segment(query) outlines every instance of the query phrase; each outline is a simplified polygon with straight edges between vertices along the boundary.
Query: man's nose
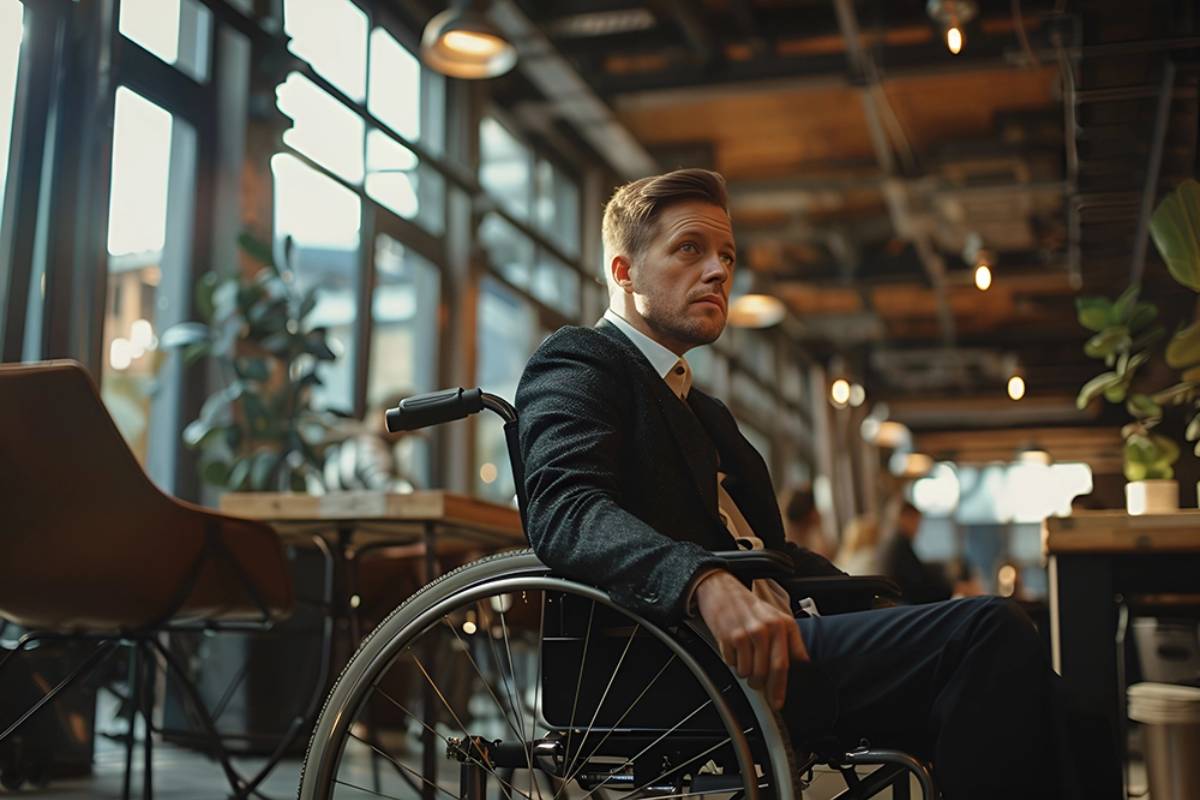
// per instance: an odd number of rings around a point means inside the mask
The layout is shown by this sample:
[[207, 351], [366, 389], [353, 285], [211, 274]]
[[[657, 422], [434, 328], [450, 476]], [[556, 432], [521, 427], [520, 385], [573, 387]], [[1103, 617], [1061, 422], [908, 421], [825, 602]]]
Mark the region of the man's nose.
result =
[[702, 281], [706, 283], [714, 283], [723, 284], [729, 277], [729, 271], [719, 255], [715, 255], [705, 260], [702, 275]]

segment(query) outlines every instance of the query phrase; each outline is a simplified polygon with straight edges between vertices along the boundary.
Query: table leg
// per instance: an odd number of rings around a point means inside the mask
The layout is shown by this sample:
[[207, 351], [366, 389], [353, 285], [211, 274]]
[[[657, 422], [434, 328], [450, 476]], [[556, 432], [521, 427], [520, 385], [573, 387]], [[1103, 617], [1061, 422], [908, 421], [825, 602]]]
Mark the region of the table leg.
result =
[[[1111, 560], [1104, 555], [1051, 555], [1049, 567], [1051, 608], [1052, 652], [1054, 668], [1086, 708], [1102, 710], [1116, 731], [1124, 706], [1122, 695], [1124, 688], [1118, 685], [1116, 642], [1118, 623], [1118, 608]], [[1118, 742], [1119, 754], [1124, 760], [1125, 742]]]

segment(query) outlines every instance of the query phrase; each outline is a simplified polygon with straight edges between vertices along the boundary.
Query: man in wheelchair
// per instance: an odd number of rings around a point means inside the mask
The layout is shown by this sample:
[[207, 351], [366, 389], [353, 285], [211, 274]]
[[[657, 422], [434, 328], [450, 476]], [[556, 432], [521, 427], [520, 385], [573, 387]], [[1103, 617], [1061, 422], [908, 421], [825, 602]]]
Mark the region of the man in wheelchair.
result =
[[521, 448], [526, 474], [528, 536], [541, 560], [561, 574], [600, 585], [619, 603], [660, 625], [676, 625], [688, 614], [702, 617], [728, 663], [780, 709], [796, 737], [830, 735], [852, 747], [858, 741], [904, 750], [930, 761], [945, 798], [1115, 797], [1120, 783], [1111, 742], [1101, 735], [1089, 744], [1092, 770], [1080, 770], [1067, 729], [1070, 723], [1047, 657], [1030, 620], [1008, 600], [980, 598], [823, 616], [772, 580], [755, 580], [748, 586], [725, 569], [713, 551], [760, 548], [789, 554], [800, 576], [841, 575], [827, 560], [786, 541], [767, 468], [722, 402], [692, 387], [686, 351], [715, 341], [724, 329], [736, 252], [722, 176], [691, 168], [636, 181], [618, 189], [604, 211], [605, 272], [611, 305], [595, 328], [565, 327], [546, 339], [529, 361], [517, 392]]

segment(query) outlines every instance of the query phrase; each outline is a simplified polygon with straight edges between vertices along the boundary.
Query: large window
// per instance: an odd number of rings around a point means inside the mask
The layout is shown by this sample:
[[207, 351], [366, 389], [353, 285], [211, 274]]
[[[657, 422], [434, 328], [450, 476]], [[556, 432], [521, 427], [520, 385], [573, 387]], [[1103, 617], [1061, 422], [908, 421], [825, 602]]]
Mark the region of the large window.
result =
[[121, 0], [118, 24], [119, 33], [196, 80], [203, 81], [208, 79], [212, 15], [198, 0]]
[[[477, 370], [479, 387], [512, 401], [526, 361], [536, 346], [539, 330], [535, 313], [528, 303], [493, 280], [485, 278], [480, 286], [477, 327]], [[488, 499], [508, 503], [514, 497], [515, 487], [508, 459], [502, 424], [494, 414], [477, 415], [475, 463], [477, 467], [475, 486], [477, 494]]]
[[100, 388], [107, 407], [137, 457], [156, 480], [169, 485], [173, 474], [172, 456], [178, 421], [165, 393], [156, 388], [166, 356], [156, 349], [159, 331], [186, 318], [189, 287], [196, 141], [192, 126], [125, 87], [119, 87], [115, 99], [109, 222], [107, 236], [108, 274], [103, 335], [105, 361]]
[[[583, 275], [592, 272], [562, 258], [578, 259], [580, 239], [579, 192], [578, 185], [550, 162], [538, 156], [494, 117], [485, 117], [480, 124], [480, 183], [499, 209], [484, 216], [478, 234], [491, 268], [512, 284], [571, 321], [578, 321], [582, 310]], [[505, 214], [534, 232], [533, 236], [506, 218]]]
[[[440, 292], [440, 274], [436, 266], [390, 236], [381, 235], [376, 238], [374, 269], [375, 282], [372, 294], [370, 353], [367, 396], [369, 413], [380, 414], [382, 409], [393, 407], [405, 396], [437, 389], [438, 315]], [[430, 458], [429, 433], [423, 432], [403, 438], [397, 446], [397, 456], [405, 476], [419, 488], [429, 488], [432, 480]]]
[[300, 291], [318, 286], [317, 304], [309, 318], [313, 327], [325, 327], [330, 333], [330, 344], [338, 358], [322, 366], [320, 374], [323, 384], [314, 389], [314, 401], [317, 406], [350, 412], [354, 409], [354, 346], [358, 313], [359, 248], [361, 205], [358, 195], [290, 155], [282, 154], [271, 160], [275, 181], [275, 232], [280, 259], [288, 253], [286, 245], [290, 240], [290, 267], [294, 270]]
[[[11, 140], [16, 85], [23, 30], [23, 4], [17, 0], [0, 0], [0, 213], [2, 215]], [[4, 222], [0, 216], [0, 226]]]

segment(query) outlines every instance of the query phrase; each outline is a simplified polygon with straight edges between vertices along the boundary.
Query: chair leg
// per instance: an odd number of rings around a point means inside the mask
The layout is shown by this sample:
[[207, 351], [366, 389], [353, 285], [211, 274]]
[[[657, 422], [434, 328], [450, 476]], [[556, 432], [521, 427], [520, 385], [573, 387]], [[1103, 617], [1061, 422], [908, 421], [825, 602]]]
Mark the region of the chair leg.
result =
[[133, 769], [133, 755], [135, 747], [137, 718], [141, 703], [141, 649], [135, 641], [130, 646], [130, 659], [128, 684], [129, 700], [129, 719], [127, 735], [125, 746], [125, 758], [122, 795], [122, 800], [131, 800], [131, 784]]
[[139, 688], [140, 694], [140, 706], [144, 723], [143, 800], [152, 800], [153, 792], [153, 770], [152, 766], [153, 746], [153, 718], [156, 674], [155, 663], [147, 645], [139, 643], [138, 647], [142, 652], [141, 661], [143, 666], [142, 684]]
[[[100, 664], [109, 655], [114, 651], [116, 644], [111, 642], [103, 642], [90, 654], [65, 678], [47, 692], [30, 708], [0, 733], [0, 744], [13, 734], [61, 693], [72, 686], [77, 680]], [[7, 663], [9, 657], [23, 648], [19, 643], [18, 649], [6, 654], [0, 666]]]

